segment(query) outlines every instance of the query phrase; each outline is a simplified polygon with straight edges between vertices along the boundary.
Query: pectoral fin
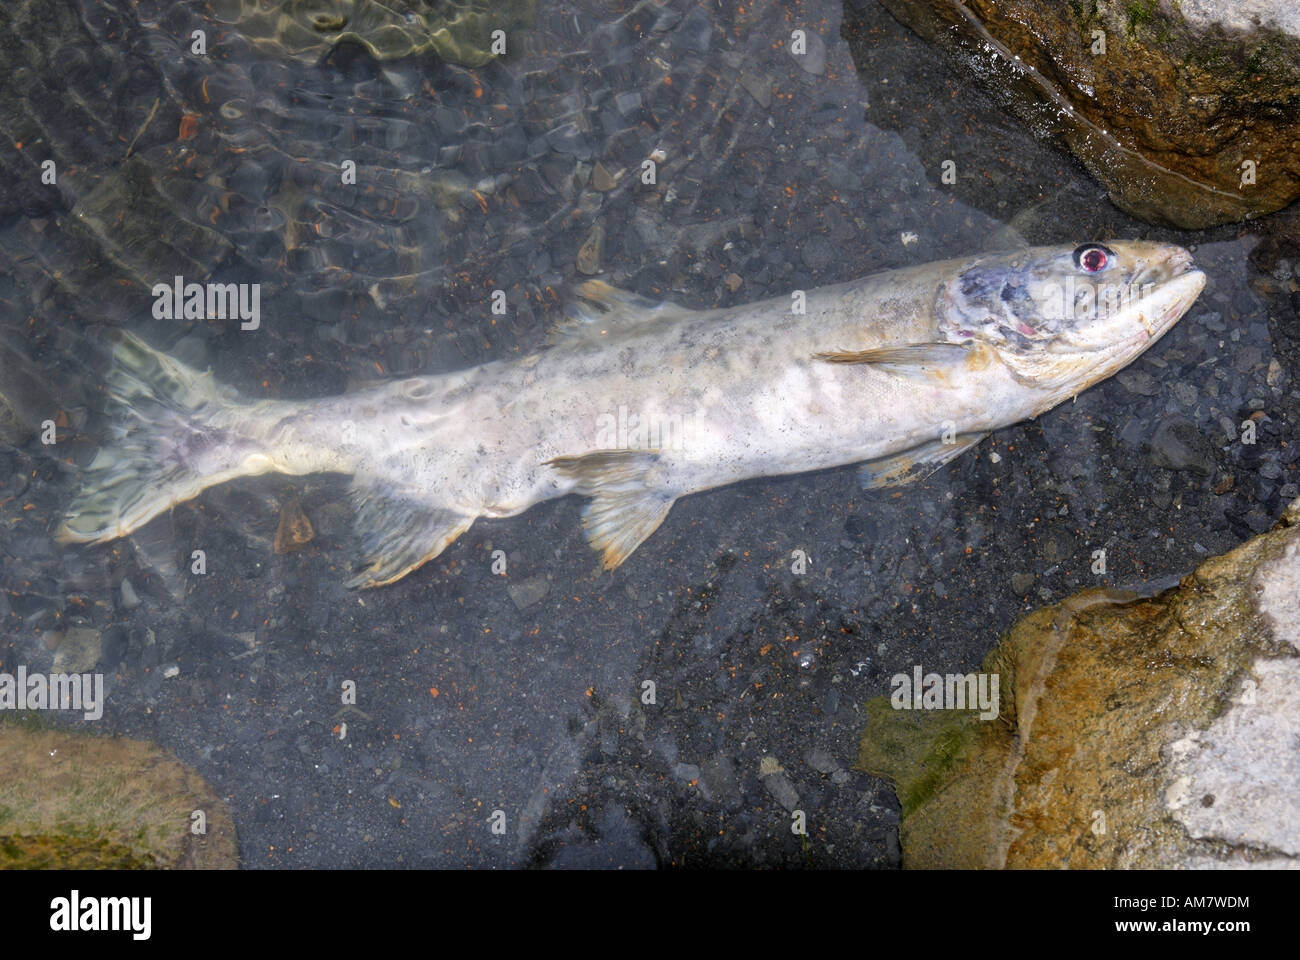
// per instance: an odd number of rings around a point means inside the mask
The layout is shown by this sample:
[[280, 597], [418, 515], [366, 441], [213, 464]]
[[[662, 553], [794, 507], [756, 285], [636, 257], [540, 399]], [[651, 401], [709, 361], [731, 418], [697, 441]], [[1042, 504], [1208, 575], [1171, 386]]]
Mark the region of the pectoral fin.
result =
[[814, 359], [836, 364], [872, 364], [900, 376], [916, 378], [924, 378], [934, 372], [953, 368], [965, 362], [971, 348], [959, 344], [943, 343], [918, 343], [899, 346], [890, 346], [857, 351], [840, 351], [815, 354]]
[[978, 444], [988, 433], [957, 434], [951, 444], [939, 440], [931, 441], [898, 454], [864, 463], [859, 469], [859, 481], [865, 489], [900, 486], [923, 479], [936, 471], [951, 460]]
[[358, 480], [353, 483], [352, 497], [356, 512], [355, 526], [364, 554], [363, 562], [346, 585], [351, 588], [369, 588], [394, 582], [438, 555], [471, 526], [476, 518], [453, 512]]
[[583, 525], [589, 543], [602, 554], [605, 570], [614, 570], [659, 527], [676, 499], [650, 489], [648, 483], [659, 458], [657, 453], [640, 451], [604, 451], [581, 456], [556, 458], [547, 462], [563, 475], [576, 481], [578, 492], [591, 497], [583, 511]]
[[671, 302], [657, 302], [614, 287], [602, 281], [587, 281], [575, 290], [577, 298], [566, 305], [565, 320], [551, 332], [547, 342], [552, 345], [579, 340], [603, 340], [622, 332], [637, 330], [645, 325], [683, 316], [695, 312]]

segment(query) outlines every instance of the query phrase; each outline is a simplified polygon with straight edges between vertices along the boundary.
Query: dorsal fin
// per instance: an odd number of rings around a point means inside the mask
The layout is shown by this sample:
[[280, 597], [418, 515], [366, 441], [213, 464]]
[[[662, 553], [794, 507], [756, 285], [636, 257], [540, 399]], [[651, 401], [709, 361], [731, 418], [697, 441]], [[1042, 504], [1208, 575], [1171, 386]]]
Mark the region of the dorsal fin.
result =
[[553, 345], [577, 341], [597, 340], [638, 329], [644, 325], [681, 317], [696, 312], [671, 302], [658, 302], [614, 287], [602, 281], [588, 281], [576, 288], [577, 299], [566, 304], [565, 319], [550, 333], [547, 343]]

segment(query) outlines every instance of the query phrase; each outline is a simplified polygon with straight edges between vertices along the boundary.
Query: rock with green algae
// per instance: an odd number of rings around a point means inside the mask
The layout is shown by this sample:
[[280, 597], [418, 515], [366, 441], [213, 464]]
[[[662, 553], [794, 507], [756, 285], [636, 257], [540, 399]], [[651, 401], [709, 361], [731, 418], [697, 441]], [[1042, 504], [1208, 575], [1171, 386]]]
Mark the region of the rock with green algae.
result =
[[1000, 675], [1001, 715], [984, 723], [971, 711], [894, 711], [887, 697], [870, 701], [856, 768], [895, 780], [904, 815], [899, 829], [905, 867], [915, 868], [1199, 868], [1300, 866], [1300, 636], [1300, 505], [1297, 500], [1274, 529], [1197, 568], [1175, 588], [1148, 599], [1112, 590], [1090, 590], [1025, 616], [986, 659], [984, 670]]
[[234, 825], [224, 804], [198, 774], [151, 743], [123, 738], [97, 736], [44, 728], [37, 723], [8, 720], [0, 723], [0, 830], [0, 869], [233, 869], [239, 865]]
[[[1280, 209], [1300, 195], [1300, 108], [1300, 23], [1291, 0], [1251, 0], [1250, 16], [1242, 16], [1233, 2], [1181, 4], [1167, 0], [1069, 0], [881, 0], [896, 18], [942, 49], [1038, 134], [1068, 148], [1106, 188], [1116, 206], [1145, 220], [1194, 229], [1247, 219]], [[856, 60], [869, 56], [870, 43], [857, 43], [854, 16], [850, 11], [844, 27]]]
[[316, 60], [334, 46], [348, 42], [358, 44], [379, 60], [389, 60], [430, 52], [450, 62], [470, 67], [479, 67], [494, 59], [491, 37], [496, 30], [505, 31], [508, 51], [511, 32], [533, 25], [537, 0], [324, 0], [217, 0], [212, 6], [217, 19], [232, 26], [256, 46], [271, 53], [301, 60]]

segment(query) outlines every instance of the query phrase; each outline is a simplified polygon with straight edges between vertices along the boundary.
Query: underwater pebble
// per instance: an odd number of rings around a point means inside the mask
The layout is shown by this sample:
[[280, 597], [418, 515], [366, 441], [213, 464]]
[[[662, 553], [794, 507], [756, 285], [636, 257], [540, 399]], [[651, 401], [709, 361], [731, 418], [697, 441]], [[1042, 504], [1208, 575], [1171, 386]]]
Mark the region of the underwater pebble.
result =
[[121, 605], [123, 609], [132, 609], [140, 604], [140, 600], [129, 579], [124, 577], [120, 585]]
[[806, 43], [806, 53], [794, 55], [797, 64], [806, 72], [813, 75], [824, 75], [826, 64], [826, 45], [821, 36], [812, 30], [805, 29]]
[[1188, 471], [1208, 476], [1214, 473], [1215, 464], [1207, 442], [1192, 422], [1180, 417], [1166, 419], [1161, 422], [1150, 442], [1150, 460], [1153, 465], [1176, 471]]
[[685, 782], [690, 783], [698, 781], [701, 775], [700, 767], [694, 764], [682, 763], [678, 763], [673, 766], [673, 774], [679, 779]]
[[769, 774], [763, 778], [765, 786], [774, 799], [788, 811], [792, 811], [797, 808], [799, 801], [799, 794], [784, 774]]
[[507, 593], [518, 609], [522, 610], [538, 602], [545, 596], [549, 589], [549, 582], [546, 577], [539, 575], [507, 586]]
[[1117, 375], [1117, 379], [1124, 388], [1131, 393], [1143, 396], [1156, 396], [1160, 391], [1159, 382], [1150, 374], [1145, 371], [1130, 368], [1123, 371]]
[[822, 774], [833, 774], [840, 766], [827, 750], [820, 748], [814, 748], [807, 753], [805, 758], [810, 767]]

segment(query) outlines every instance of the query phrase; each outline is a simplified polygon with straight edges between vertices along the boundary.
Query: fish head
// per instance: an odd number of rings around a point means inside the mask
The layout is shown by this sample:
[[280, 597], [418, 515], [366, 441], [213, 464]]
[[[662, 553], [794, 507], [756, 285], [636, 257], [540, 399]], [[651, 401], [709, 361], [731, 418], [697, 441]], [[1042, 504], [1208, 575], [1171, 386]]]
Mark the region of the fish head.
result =
[[1160, 338], [1192, 305], [1207, 280], [1183, 247], [1150, 242], [1118, 241], [1084, 244], [1074, 248], [1040, 247], [976, 259], [941, 288], [937, 305], [941, 341], [991, 347], [1020, 383], [1049, 390], [1055, 399], [1076, 394], [1123, 368]]

